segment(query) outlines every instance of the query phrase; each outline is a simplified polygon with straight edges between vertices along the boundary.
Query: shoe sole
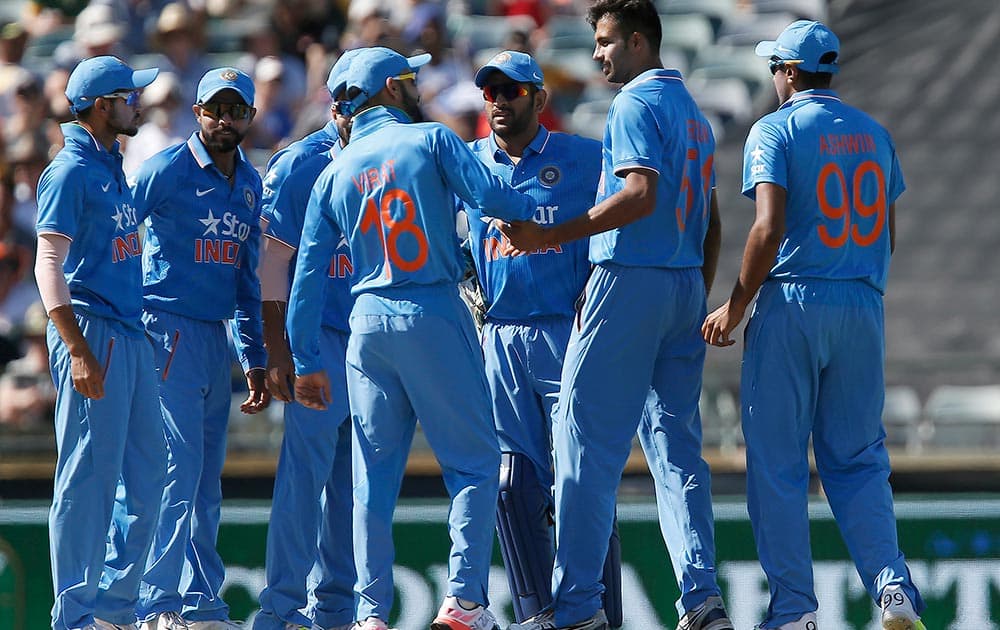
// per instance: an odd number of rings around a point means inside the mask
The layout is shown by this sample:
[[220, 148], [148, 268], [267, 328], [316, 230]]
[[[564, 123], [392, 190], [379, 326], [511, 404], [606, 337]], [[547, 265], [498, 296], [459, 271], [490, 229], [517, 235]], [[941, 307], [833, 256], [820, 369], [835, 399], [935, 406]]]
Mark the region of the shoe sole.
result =
[[[460, 622], [453, 622], [448, 620], [436, 619], [430, 624], [430, 630], [469, 630], [470, 627]], [[494, 625], [492, 630], [500, 630], [499, 626]]]

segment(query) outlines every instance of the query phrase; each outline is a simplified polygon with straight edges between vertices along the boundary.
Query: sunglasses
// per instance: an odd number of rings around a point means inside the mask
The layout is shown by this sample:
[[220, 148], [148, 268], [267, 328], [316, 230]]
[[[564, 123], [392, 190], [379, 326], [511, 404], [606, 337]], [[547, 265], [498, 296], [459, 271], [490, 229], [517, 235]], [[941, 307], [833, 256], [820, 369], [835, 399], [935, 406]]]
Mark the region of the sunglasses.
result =
[[393, 78], [400, 81], [406, 80], [410, 80], [411, 79], [415, 80], [416, 76], [416, 72], [407, 72]]
[[111, 99], [120, 99], [124, 100], [125, 104], [130, 107], [133, 107], [138, 104], [141, 93], [141, 90], [128, 90], [126, 91], [117, 91], [100, 97], [98, 98]]
[[254, 110], [252, 106], [241, 103], [231, 103], [210, 102], [198, 104], [206, 114], [215, 119], [222, 119], [227, 113], [232, 120], [244, 120], [250, 118]]
[[787, 60], [776, 58], [771, 58], [768, 63], [768, 67], [771, 74], [774, 75], [780, 70], [784, 70], [788, 66], [793, 66], [802, 63], [802, 60]]
[[352, 105], [350, 101], [343, 100], [341, 101], [335, 101], [332, 107], [335, 113], [340, 116], [345, 117], [351, 116], [353, 112]]
[[483, 91], [484, 97], [487, 102], [494, 103], [498, 97], [502, 96], [508, 101], [529, 95], [529, 89], [525, 85], [517, 83], [504, 83], [495, 85], [487, 85], [483, 87]]

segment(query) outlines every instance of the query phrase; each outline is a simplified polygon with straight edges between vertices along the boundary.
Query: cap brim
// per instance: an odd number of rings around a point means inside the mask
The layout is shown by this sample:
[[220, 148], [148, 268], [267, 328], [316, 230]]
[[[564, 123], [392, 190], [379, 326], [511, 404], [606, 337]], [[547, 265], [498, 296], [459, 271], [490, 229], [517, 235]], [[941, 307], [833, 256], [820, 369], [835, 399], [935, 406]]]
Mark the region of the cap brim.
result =
[[132, 79], [133, 83], [133, 88], [137, 89], [145, 87], [152, 83], [159, 73], [159, 68], [151, 68], [147, 69], [133, 71]]
[[763, 57], [770, 57], [774, 55], [777, 42], [772, 40], [767, 41], [762, 41], [757, 44], [755, 50], [755, 55]]
[[426, 64], [430, 62], [432, 58], [431, 54], [427, 53], [422, 54], [418, 55], [407, 58], [407, 63], [411, 69], [416, 70]]

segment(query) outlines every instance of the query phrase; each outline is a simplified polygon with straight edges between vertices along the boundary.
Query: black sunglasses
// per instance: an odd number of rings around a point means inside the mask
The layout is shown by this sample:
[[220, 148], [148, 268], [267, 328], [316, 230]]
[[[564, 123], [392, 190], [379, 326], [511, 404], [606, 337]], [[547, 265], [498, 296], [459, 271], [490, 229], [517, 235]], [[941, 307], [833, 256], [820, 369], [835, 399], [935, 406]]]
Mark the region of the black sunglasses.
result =
[[351, 116], [353, 112], [353, 109], [351, 101], [341, 100], [333, 103], [332, 107], [335, 113], [340, 116], [345, 117]]
[[199, 107], [212, 118], [219, 119], [228, 114], [232, 120], [244, 120], [250, 118], [254, 108], [243, 103], [229, 103], [210, 102], [206, 103], [198, 103]]
[[771, 74], [774, 75], [780, 70], [784, 70], [786, 67], [800, 64], [803, 60], [788, 60], [777, 58], [771, 58], [768, 63], [768, 67]]
[[503, 83], [494, 85], [487, 85], [483, 87], [483, 93], [486, 101], [492, 103], [496, 101], [499, 96], [503, 96], [508, 101], [525, 96], [529, 95], [529, 90], [524, 84], [516, 83]]

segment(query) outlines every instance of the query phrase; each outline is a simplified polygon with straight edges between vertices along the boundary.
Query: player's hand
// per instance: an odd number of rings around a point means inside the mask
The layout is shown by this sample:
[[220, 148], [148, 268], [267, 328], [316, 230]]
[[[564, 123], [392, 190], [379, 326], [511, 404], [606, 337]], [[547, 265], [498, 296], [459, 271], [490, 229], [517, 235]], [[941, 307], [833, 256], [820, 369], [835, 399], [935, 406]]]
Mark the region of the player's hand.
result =
[[706, 343], [720, 347], [726, 347], [734, 344], [735, 340], [728, 337], [739, 324], [744, 314], [743, 309], [738, 309], [729, 301], [728, 301], [707, 316], [702, 326], [702, 335]]
[[540, 225], [532, 221], [518, 221], [505, 223], [497, 221], [497, 226], [505, 238], [501, 248], [501, 254], [508, 256], [520, 256], [543, 248], [546, 244], [546, 238], [544, 228]]
[[295, 379], [293, 362], [291, 354], [286, 344], [276, 344], [276, 346], [268, 347], [267, 372], [266, 385], [267, 389], [274, 398], [284, 402], [291, 402], [293, 398], [294, 384]]
[[320, 410], [326, 410], [331, 399], [330, 382], [326, 372], [321, 370], [310, 374], [298, 375], [295, 380], [294, 388], [295, 398], [298, 402], [311, 409]]
[[[97, 360], [89, 348], [85, 347], [78, 355], [71, 355], [71, 373], [74, 389], [87, 398], [98, 400], [104, 398], [104, 377], [105, 369]], [[110, 361], [110, 355], [107, 360]]]
[[270, 404], [271, 396], [265, 385], [266, 375], [265, 369], [255, 368], [248, 371], [246, 376], [249, 393], [247, 399], [239, 406], [242, 413], [250, 415], [255, 414], [265, 409]]

